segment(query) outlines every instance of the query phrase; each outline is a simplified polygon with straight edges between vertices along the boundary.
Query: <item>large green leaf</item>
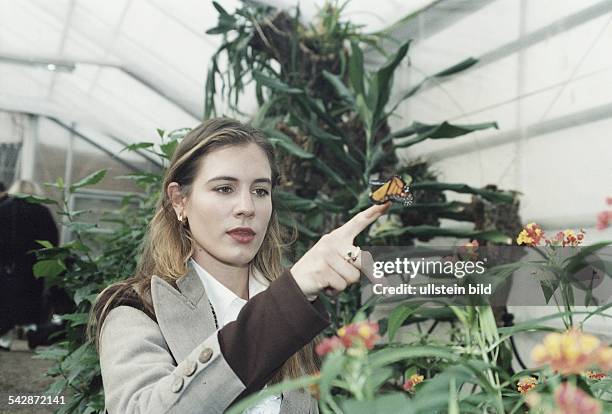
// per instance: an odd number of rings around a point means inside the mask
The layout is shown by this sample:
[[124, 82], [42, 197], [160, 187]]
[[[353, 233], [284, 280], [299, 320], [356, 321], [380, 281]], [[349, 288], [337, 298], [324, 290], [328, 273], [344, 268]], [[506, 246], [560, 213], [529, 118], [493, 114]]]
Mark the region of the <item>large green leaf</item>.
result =
[[322, 235], [313, 231], [304, 225], [300, 222], [292, 218], [289, 218], [281, 214], [278, 219], [281, 224], [288, 227], [295, 227], [301, 235], [303, 235], [311, 239], [316, 239], [322, 236]]
[[72, 192], [80, 188], [91, 185], [94, 185], [98, 183], [105, 177], [107, 172], [105, 169], [101, 169], [90, 174], [69, 187], [69, 191]]
[[436, 78], [440, 78], [452, 75], [460, 72], [465, 70], [478, 63], [478, 59], [472, 58], [474, 57], [470, 57], [444, 70], [439, 72], [432, 76], [432, 77]]
[[338, 97], [339, 97], [347, 102], [352, 105], [356, 104], [355, 103], [355, 99], [353, 95], [340, 77], [331, 73], [324, 69], [323, 75], [330, 83], [334, 88]]
[[573, 274], [589, 264], [584, 260], [596, 252], [608, 246], [612, 245], [612, 241], [602, 241], [604, 242], [599, 242], [592, 245], [581, 247], [577, 249], [577, 253], [569, 257], [564, 260], [564, 265], [566, 266], [566, 270], [569, 274]]
[[322, 365], [320, 373], [321, 373], [319, 382], [320, 402], [323, 409], [327, 408], [327, 403], [333, 399], [331, 391], [332, 391], [332, 382], [341, 374], [345, 367], [348, 357], [342, 352], [335, 351], [327, 355]]
[[467, 69], [477, 63], [479, 61], [476, 59], [471, 57], [433, 75], [425, 77], [422, 81], [415, 85], [401, 96], [399, 100], [396, 102], [392, 108], [385, 116], [386, 117], [394, 113], [397, 108], [402, 102], [416, 94], [423, 86], [433, 79], [446, 77], [459, 72]]
[[456, 201], [450, 201], [452, 202], [432, 203], [415, 203], [408, 206], [398, 205], [393, 205], [387, 213], [397, 213], [401, 211], [410, 210], [421, 211], [429, 213], [458, 213], [463, 212], [468, 204]]
[[326, 109], [320, 100], [316, 100], [312, 98], [305, 94], [300, 95], [295, 95], [295, 99], [298, 104], [302, 106], [303, 110], [307, 113], [309, 112], [314, 114], [321, 120], [337, 135], [343, 134], [336, 124], [336, 120], [328, 114]]
[[410, 305], [400, 305], [393, 310], [389, 316], [388, 321], [388, 334], [389, 342], [392, 342], [397, 331], [409, 317], [417, 311], [418, 306]]
[[259, 83], [271, 89], [289, 94], [303, 94], [302, 90], [298, 88], [294, 88], [288, 85], [279, 79], [276, 79], [262, 73], [262, 72], [253, 69], [252, 74], [254, 79]]
[[207, 34], [223, 34], [230, 30], [234, 28], [237, 21], [235, 17], [230, 14], [217, 2], [213, 0], [213, 5], [219, 13], [217, 26], [213, 28], [206, 31]]
[[486, 189], [482, 189], [469, 186], [467, 184], [451, 183], [446, 183], [434, 181], [425, 181], [421, 182], [416, 182], [410, 185], [412, 190], [422, 190], [443, 191], [447, 190], [462, 193], [476, 194], [490, 201], [495, 202], [512, 203], [515, 197], [514, 193], [505, 191]]
[[17, 193], [19, 194], [14, 194], [14, 197], [17, 198], [21, 199], [27, 202], [35, 204], [59, 204], [56, 200], [46, 197], [39, 196], [33, 195], [21, 194]]
[[380, 232], [376, 235], [376, 238], [393, 237], [397, 237], [406, 234], [418, 237], [448, 237], [465, 238], [485, 240], [497, 243], [510, 245], [512, 242], [512, 238], [497, 230], [480, 231], [476, 230], [450, 229], [433, 226], [422, 225], [420, 226], [408, 226]]
[[172, 159], [172, 158], [177, 147], [179, 142], [175, 139], [173, 139], [164, 144], [160, 145], [160, 150], [161, 148], [163, 154], [168, 160]]
[[393, 80], [393, 75], [399, 64], [407, 54], [411, 40], [409, 40], [401, 45], [395, 54], [391, 56], [383, 66], [374, 73], [370, 82], [370, 87], [368, 93], [368, 106], [372, 112], [372, 126], [376, 127], [380, 117], [389, 99]]
[[308, 159], [314, 158], [314, 154], [310, 153], [299, 146], [287, 135], [279, 131], [269, 128], [263, 130], [265, 134], [267, 134], [269, 141], [273, 144], [277, 144], [287, 151], [289, 153], [299, 158]]
[[378, 395], [374, 400], [361, 400], [351, 399], [342, 401], [341, 405], [343, 412], [353, 414], [387, 414], [391, 413], [396, 414], [409, 414], [413, 413], [412, 403], [407, 397], [405, 393], [394, 392], [394, 393]]
[[360, 95], [365, 98], [364, 78], [365, 74], [363, 60], [363, 54], [361, 49], [359, 45], [356, 41], [351, 41], [351, 53], [349, 59], [349, 77], [352, 87], [355, 92], [355, 95]]
[[44, 277], [50, 279], [52, 279], [61, 273], [66, 270], [66, 268], [62, 260], [58, 259], [51, 259], [47, 260], [41, 260], [35, 263], [33, 267], [33, 272], [36, 277]]
[[450, 361], [448, 362], [456, 361], [461, 357], [447, 348], [432, 346], [421, 346], [405, 345], [401, 347], [385, 348], [371, 354], [370, 359], [370, 363], [372, 367], [376, 367], [385, 366], [400, 361], [426, 357], [444, 359]]
[[[128, 145], [121, 150], [120, 153], [124, 151], [136, 151], [140, 149], [146, 149], [150, 148], [154, 146], [154, 143], [150, 142], [139, 142], [141, 143], [136, 143]], [[161, 129], [157, 129], [158, 133], [159, 134], [160, 134]], [[162, 130], [161, 134], [163, 134]]]
[[73, 313], [71, 314], [67, 314], [61, 315], [59, 316], [63, 319], [61, 320], [66, 320], [71, 322], [70, 326], [75, 326], [87, 324], [89, 316], [89, 313]]
[[465, 135], [475, 131], [491, 128], [498, 128], [497, 123], [493, 122], [463, 125], [454, 125], [444, 121], [443, 123], [436, 125], [432, 125], [418, 124], [418, 129], [422, 131], [417, 136], [395, 144], [396, 149], [410, 146], [428, 139], [446, 139], [453, 138]]
[[313, 200], [300, 197], [292, 193], [285, 191], [278, 190], [274, 192], [274, 200], [279, 203], [281, 207], [293, 212], [305, 212], [310, 211], [317, 208], [317, 204]]

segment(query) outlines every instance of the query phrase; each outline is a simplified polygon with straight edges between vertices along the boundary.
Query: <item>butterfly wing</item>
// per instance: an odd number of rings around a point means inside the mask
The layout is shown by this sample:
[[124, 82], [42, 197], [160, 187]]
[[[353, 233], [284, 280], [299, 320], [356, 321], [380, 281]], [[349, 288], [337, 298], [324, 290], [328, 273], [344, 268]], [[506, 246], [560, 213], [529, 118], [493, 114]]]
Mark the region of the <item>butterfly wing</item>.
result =
[[413, 201], [413, 196], [409, 191], [409, 187], [401, 177], [397, 175], [395, 175], [385, 182], [377, 181], [371, 181], [370, 185], [382, 185], [370, 194], [370, 200], [376, 204], [383, 204], [389, 200], [401, 203], [405, 205], [410, 205]]
[[413, 203], [413, 196], [409, 190], [409, 186], [405, 182], [400, 176], [394, 176], [392, 179], [392, 190], [389, 194], [389, 198], [393, 201], [401, 203], [407, 206]]
[[376, 204], [384, 204], [388, 199], [388, 193], [391, 185], [391, 181], [389, 180], [377, 189], [374, 192], [370, 193], [370, 200]]

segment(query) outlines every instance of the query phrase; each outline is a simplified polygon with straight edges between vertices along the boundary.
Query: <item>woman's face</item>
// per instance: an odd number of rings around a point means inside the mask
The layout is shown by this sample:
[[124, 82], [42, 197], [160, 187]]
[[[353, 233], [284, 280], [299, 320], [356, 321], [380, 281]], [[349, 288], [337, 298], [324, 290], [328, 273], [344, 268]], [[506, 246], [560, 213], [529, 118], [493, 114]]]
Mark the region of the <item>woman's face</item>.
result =
[[191, 194], [185, 199], [183, 215], [187, 217], [192, 234], [199, 246], [195, 245], [196, 259], [203, 264], [212, 259], [233, 266], [245, 266], [255, 257], [264, 239], [272, 212], [271, 189], [271, 168], [267, 157], [263, 150], [254, 143], [245, 145], [221, 147], [207, 154], [200, 161], [200, 168], [192, 187]]

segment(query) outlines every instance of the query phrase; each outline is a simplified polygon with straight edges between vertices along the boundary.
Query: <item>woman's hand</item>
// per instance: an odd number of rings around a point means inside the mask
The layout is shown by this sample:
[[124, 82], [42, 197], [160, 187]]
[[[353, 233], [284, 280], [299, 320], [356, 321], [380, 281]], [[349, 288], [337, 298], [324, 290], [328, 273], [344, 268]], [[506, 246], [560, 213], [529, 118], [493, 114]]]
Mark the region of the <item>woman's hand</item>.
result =
[[[332, 288], [337, 291], [342, 291], [349, 285], [360, 280], [361, 257], [359, 248], [353, 245], [354, 238], [389, 209], [391, 201], [381, 205], [375, 205], [357, 214], [342, 226], [325, 235], [293, 265], [290, 271], [301, 290], [311, 302], [315, 299], [320, 291], [327, 288]], [[347, 252], [351, 252], [355, 260], [348, 259]]]

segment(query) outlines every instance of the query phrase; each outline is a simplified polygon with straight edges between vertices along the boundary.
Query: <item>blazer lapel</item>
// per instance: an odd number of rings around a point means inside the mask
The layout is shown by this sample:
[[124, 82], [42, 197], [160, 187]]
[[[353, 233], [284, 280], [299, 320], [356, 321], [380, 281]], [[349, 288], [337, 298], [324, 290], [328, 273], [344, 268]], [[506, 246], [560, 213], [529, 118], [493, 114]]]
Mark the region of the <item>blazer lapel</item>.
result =
[[204, 287], [193, 266], [189, 262], [187, 274], [177, 280], [178, 290], [161, 278], [154, 275], [151, 280], [151, 293], [157, 320], [163, 335], [177, 363], [183, 360], [199, 345], [216, 331], [214, 319]]

